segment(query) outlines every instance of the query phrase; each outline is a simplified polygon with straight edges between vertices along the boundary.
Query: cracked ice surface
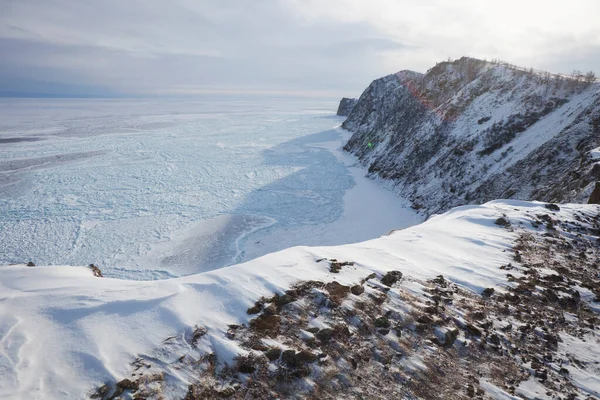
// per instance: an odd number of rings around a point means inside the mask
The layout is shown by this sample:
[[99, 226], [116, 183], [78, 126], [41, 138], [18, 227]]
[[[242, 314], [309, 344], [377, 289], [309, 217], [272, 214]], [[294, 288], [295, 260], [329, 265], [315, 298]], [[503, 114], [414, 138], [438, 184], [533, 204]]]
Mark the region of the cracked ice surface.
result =
[[[343, 132], [331, 129], [342, 121], [332, 115], [337, 102], [320, 100], [247, 99], [235, 101], [214, 98], [194, 101], [103, 100], [2, 100], [0, 112], [0, 264], [33, 262], [43, 265], [81, 265], [96, 263], [108, 275], [132, 279], [156, 279], [189, 274], [219, 268], [296, 245], [339, 244], [364, 240], [418, 222], [415, 215], [400, 205], [392, 195], [364, 180], [359, 169], [351, 167], [355, 161], [339, 152]], [[357, 232], [356, 225], [365, 227]]]

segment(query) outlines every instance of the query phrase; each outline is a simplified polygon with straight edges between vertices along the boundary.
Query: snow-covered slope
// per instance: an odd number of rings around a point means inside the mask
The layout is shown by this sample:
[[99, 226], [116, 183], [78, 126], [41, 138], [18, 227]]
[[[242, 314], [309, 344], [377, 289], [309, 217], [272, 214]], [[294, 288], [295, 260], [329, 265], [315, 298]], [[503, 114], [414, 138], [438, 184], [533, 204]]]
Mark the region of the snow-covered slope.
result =
[[374, 81], [364, 92], [342, 127], [355, 133], [344, 148], [357, 155], [373, 175], [379, 176], [392, 182], [402, 196], [410, 199], [415, 207], [423, 210], [428, 214], [444, 211], [458, 205], [480, 203], [499, 198], [564, 202], [587, 200], [600, 176], [600, 168], [596, 168], [589, 151], [600, 146], [600, 84], [580, 82], [558, 75], [543, 74], [465, 57], [457, 61], [440, 63], [425, 74], [403, 71]]
[[[563, 321], [538, 321], [527, 314], [527, 294], [521, 304], [506, 302], [525, 284], [533, 300], [549, 290], [543, 278], [560, 267], [549, 261], [540, 265], [532, 260], [542, 253], [534, 251], [536, 241], [569, 241], [573, 248], [597, 239], [599, 206], [565, 205], [555, 206], [515, 201], [496, 201], [480, 206], [463, 206], [416, 226], [362, 243], [332, 247], [295, 247], [232, 267], [176, 279], [142, 282], [95, 277], [88, 267], [32, 267], [14, 265], [0, 267], [0, 399], [26, 399], [88, 398], [95, 391], [95, 398], [111, 398], [111, 392], [137, 398], [207, 398], [225, 395], [236, 398], [270, 398], [284, 395], [293, 386], [293, 397], [319, 396], [324, 399], [339, 396], [381, 398], [392, 396], [429, 398], [420, 392], [435, 375], [438, 388], [427, 389], [431, 399], [441, 390], [450, 390], [458, 397], [480, 389], [488, 397], [505, 398], [522, 393], [573, 393], [600, 396], [600, 380], [594, 358], [600, 355], [594, 322], [582, 322], [596, 315], [600, 307], [592, 301], [598, 287], [597, 269], [587, 280], [574, 273], [599, 260], [593, 247], [582, 249], [589, 259], [562, 273], [566, 288], [556, 289], [556, 303], [549, 303]], [[458, 353], [466, 362], [451, 367], [460, 377], [439, 369]], [[552, 388], [535, 376], [542, 371], [565, 382]], [[510, 383], [497, 376], [494, 367], [510, 368]], [[545, 334], [558, 335], [559, 345], [543, 347]], [[472, 357], [484, 357], [487, 368], [476, 367], [479, 375], [469, 378], [477, 364]], [[563, 306], [558, 299], [574, 297], [577, 291], [577, 303]], [[579, 331], [570, 329], [569, 322], [579, 320]], [[373, 356], [354, 359], [361, 350]], [[509, 315], [500, 315], [506, 309], [513, 308]], [[535, 304], [540, 315], [546, 309]], [[537, 276], [537, 286], [528, 280]]]

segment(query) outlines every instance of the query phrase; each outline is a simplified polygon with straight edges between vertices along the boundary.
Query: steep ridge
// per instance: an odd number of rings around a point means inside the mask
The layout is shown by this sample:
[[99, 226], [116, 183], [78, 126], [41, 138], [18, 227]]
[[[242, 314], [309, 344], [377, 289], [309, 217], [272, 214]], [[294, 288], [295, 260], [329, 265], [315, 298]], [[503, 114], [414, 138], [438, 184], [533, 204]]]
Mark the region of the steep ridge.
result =
[[587, 201], [600, 175], [600, 168], [595, 163], [589, 152], [600, 145], [600, 84], [588, 80], [519, 69], [504, 65], [465, 57], [453, 62], [439, 63], [425, 74], [404, 71], [375, 80], [364, 92], [342, 126], [353, 133], [344, 149], [358, 156], [371, 175], [390, 181], [398, 192], [426, 214], [442, 212], [458, 205], [483, 203], [498, 198], [564, 202], [571, 201]]

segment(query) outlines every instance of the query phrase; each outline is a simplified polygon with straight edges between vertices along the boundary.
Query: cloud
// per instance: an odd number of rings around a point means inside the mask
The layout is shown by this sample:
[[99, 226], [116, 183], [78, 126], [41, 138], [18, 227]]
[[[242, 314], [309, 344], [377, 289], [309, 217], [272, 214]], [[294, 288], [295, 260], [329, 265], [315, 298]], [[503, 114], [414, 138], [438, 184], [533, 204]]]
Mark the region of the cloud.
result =
[[28, 82], [27, 87], [42, 82], [96, 89], [107, 93], [160, 94], [207, 91], [312, 92], [317, 91], [357, 95], [374, 78], [402, 69], [425, 70], [440, 60], [465, 55], [504, 59], [516, 63], [556, 71], [575, 69], [591, 69], [598, 61], [597, 50], [600, 45], [600, 30], [593, 18], [600, 14], [600, 4], [593, 0], [574, 0], [567, 6], [562, 2], [530, 0], [524, 1], [485, 2], [474, 0], [441, 1], [363, 0], [222, 0], [218, 1], [198, 0], [85, 0], [4, 0], [0, 5], [0, 70], [0, 85]]

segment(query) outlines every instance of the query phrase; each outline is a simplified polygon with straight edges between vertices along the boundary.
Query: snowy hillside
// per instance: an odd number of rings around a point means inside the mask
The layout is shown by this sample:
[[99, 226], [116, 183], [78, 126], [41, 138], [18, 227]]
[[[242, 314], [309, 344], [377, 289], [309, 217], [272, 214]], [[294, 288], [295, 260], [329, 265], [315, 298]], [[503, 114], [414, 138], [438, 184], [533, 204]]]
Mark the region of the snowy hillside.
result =
[[22, 265], [3, 266], [0, 277], [0, 399], [118, 398], [154, 399], [165, 398], [457, 398], [472, 397], [508, 399], [600, 396], [598, 325], [600, 290], [597, 272], [598, 258], [599, 207], [594, 205], [552, 205], [514, 201], [496, 201], [480, 206], [460, 207], [423, 223], [367, 242], [335, 247], [295, 247], [227, 268], [176, 279], [142, 282], [96, 277], [88, 267], [29, 267]]
[[394, 185], [398, 193], [412, 201], [414, 207], [428, 214], [441, 212], [461, 204], [478, 204], [499, 198], [563, 202], [571, 201], [586, 202], [600, 176], [600, 168], [596, 167], [590, 151], [600, 145], [600, 84], [575, 80], [559, 75], [537, 73], [465, 57], [453, 62], [440, 63], [424, 74], [405, 71], [376, 80], [366, 89], [342, 126], [354, 134], [344, 149], [359, 157], [372, 175], [384, 178]]

